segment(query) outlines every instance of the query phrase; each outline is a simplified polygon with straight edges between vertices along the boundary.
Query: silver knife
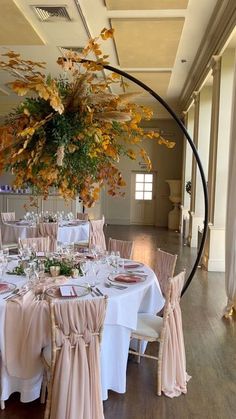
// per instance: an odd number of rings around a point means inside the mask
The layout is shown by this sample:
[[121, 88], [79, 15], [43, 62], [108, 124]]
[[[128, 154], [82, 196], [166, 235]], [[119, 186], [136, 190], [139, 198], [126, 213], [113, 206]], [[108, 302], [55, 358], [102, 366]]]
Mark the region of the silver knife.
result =
[[96, 287], [97, 288], [95, 288], [97, 292], [100, 296], [104, 296], [104, 295], [100, 290], [100, 289]]

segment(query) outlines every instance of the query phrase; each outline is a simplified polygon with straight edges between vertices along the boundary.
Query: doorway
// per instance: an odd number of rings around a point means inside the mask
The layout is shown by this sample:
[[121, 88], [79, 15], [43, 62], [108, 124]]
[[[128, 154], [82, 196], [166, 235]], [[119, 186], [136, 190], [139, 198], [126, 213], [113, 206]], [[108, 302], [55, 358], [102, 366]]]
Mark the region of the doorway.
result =
[[131, 215], [130, 220], [131, 224], [148, 225], [155, 225], [155, 200], [156, 178], [156, 172], [131, 172]]

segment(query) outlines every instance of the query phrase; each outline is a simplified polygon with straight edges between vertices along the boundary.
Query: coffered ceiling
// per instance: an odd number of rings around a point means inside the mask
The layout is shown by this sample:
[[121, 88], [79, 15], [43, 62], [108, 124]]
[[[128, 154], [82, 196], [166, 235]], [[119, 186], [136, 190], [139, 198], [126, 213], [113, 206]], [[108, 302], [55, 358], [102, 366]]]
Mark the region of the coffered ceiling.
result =
[[[5, 52], [10, 49], [20, 52], [24, 58], [43, 61], [47, 62], [47, 71], [54, 75], [59, 75], [59, 69], [56, 63], [57, 58], [61, 53], [61, 47], [83, 47], [90, 37], [95, 37], [105, 26], [115, 28], [114, 39], [106, 42], [102, 45], [103, 52], [109, 55], [109, 60], [111, 65], [122, 69], [142, 81], [159, 94], [172, 106], [178, 111], [178, 104], [186, 82], [198, 53], [202, 41], [206, 34], [206, 29], [212, 15], [220, 1], [218, 0], [47, 0], [1, 0], [0, 30], [0, 51]], [[7, 73], [0, 72], [0, 115], [7, 113], [12, 106], [16, 99], [4, 84], [10, 79]], [[144, 92], [137, 100], [153, 108], [155, 117], [163, 118], [167, 116], [165, 112], [150, 95]], [[125, 90], [132, 92], [141, 90], [130, 81]], [[37, 15], [34, 5], [40, 9]], [[48, 9], [51, 5], [54, 9]]]

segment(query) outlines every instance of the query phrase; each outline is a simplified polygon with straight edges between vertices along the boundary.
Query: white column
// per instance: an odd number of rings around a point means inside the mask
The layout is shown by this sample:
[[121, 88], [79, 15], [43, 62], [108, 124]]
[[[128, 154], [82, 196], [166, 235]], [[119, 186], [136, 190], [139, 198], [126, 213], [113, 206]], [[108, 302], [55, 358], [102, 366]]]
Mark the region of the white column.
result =
[[222, 56], [213, 57], [212, 65], [213, 73], [213, 96], [212, 107], [211, 132], [208, 180], [209, 198], [209, 220], [207, 240], [204, 252], [203, 263], [206, 268], [210, 271], [225, 271], [225, 236], [226, 214], [227, 191], [230, 130], [232, 102], [233, 80], [234, 69], [235, 51], [229, 48]]
[[[191, 181], [192, 165], [192, 150], [187, 140], [184, 138], [183, 152], [183, 156], [182, 179], [182, 191], [181, 214], [181, 231], [185, 239], [187, 239], [189, 230], [189, 222], [190, 200], [190, 194], [186, 190], [186, 182]], [[190, 106], [192, 107], [187, 111], [189, 112], [184, 113], [185, 124], [188, 132], [192, 140], [193, 139], [194, 121], [194, 106]]]
[[[210, 139], [211, 104], [212, 102], [212, 90], [211, 86], [204, 86], [200, 92], [196, 96], [195, 103], [196, 101], [196, 114], [195, 121], [196, 125], [195, 129], [194, 142], [198, 151], [206, 178], [208, 170], [209, 147]], [[191, 247], [197, 247], [199, 230], [201, 231], [203, 227], [204, 211], [204, 197], [200, 172], [197, 166], [195, 158], [194, 157], [192, 165], [192, 191], [191, 198], [190, 221], [190, 238], [189, 243]]]

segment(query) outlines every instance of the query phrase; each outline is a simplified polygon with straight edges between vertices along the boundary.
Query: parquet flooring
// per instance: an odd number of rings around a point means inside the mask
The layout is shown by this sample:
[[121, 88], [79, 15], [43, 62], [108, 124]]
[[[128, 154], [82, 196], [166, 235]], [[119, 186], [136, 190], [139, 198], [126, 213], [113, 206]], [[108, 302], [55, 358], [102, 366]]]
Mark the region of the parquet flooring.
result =
[[[199, 269], [186, 293], [181, 301], [187, 361], [187, 371], [192, 377], [188, 385], [188, 393], [172, 400], [164, 396], [160, 397], [155, 395], [155, 384], [156, 374], [154, 360], [142, 359], [139, 365], [132, 359], [128, 362], [127, 373], [127, 390], [125, 394], [109, 393], [109, 399], [104, 403], [105, 419], [227, 419], [236, 419], [236, 316], [229, 321], [222, 319], [222, 311], [226, 301], [224, 286], [224, 274], [206, 272]], [[106, 237], [131, 240], [135, 240], [135, 248], [134, 259], [147, 263], [153, 267], [156, 246], [178, 255], [177, 272], [186, 266], [188, 274], [194, 261], [195, 251], [183, 245], [181, 237], [179, 233], [151, 227], [125, 226], [106, 226]], [[20, 404], [18, 395], [13, 395], [10, 400], [6, 402], [6, 409], [0, 413], [0, 419], [42, 419], [44, 408], [38, 401], [26, 404]], [[155, 352], [156, 348], [154, 343], [148, 350]]]

